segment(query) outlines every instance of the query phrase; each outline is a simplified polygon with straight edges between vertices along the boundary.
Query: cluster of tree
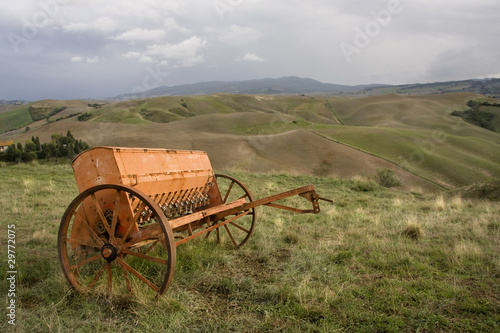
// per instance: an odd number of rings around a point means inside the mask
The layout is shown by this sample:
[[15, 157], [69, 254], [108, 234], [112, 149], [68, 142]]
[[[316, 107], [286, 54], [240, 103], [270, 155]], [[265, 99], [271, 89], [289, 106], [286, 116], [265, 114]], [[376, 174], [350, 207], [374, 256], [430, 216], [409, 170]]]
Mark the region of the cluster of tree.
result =
[[464, 111], [460, 111], [456, 110], [451, 113], [453, 115], [461, 118], [470, 123], [495, 132], [495, 128], [493, 124], [493, 120], [495, 116], [494, 114], [490, 112], [480, 111], [476, 111], [471, 109]]
[[105, 105], [106, 105], [105, 103], [101, 104], [97, 103], [90, 104], [89, 102], [88, 107], [92, 107], [96, 109], [100, 108]]
[[484, 102], [483, 101], [482, 105], [487, 106], [500, 107], [500, 103]]
[[481, 106], [487, 106], [500, 107], [500, 103], [497, 103], [486, 101], [470, 100], [465, 104], [475, 111], [478, 111]]
[[80, 114], [77, 119], [80, 121], [86, 121], [92, 118], [93, 117], [92, 113], [87, 112], [83, 112], [85, 113]]
[[11, 162], [29, 162], [37, 159], [66, 158], [72, 158], [83, 151], [90, 148], [90, 146], [81, 140], [76, 140], [69, 129], [66, 135], [58, 134], [52, 134], [50, 142], [41, 144], [39, 137], [33, 137], [29, 140], [25, 142], [24, 147], [20, 142], [9, 146], [6, 152], [0, 153], [0, 161]]
[[73, 113], [66, 116], [62, 117], [60, 117], [55, 120], [56, 122], [61, 120], [71, 118], [76, 116], [80, 114], [81, 113]]
[[497, 106], [492, 103], [471, 100], [466, 103], [471, 108], [464, 111], [460, 111], [456, 110], [451, 113], [451, 115], [459, 117], [470, 123], [492, 131], [496, 131], [493, 121], [496, 115], [487, 111], [481, 111], [480, 107], [484, 105], [487, 106]]

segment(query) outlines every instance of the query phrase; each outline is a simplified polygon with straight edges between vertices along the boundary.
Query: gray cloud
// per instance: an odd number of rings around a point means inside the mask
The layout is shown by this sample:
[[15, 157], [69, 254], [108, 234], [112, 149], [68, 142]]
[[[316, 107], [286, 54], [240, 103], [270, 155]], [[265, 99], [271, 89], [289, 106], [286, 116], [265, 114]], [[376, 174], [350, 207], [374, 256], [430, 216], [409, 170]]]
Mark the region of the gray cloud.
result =
[[477, 0], [473, 2], [461, 0], [357, 0], [353, 1], [327, 0], [296, 1], [230, 0], [143, 1], [121, 0], [26, 0], [21, 2], [8, 2], [0, 16], [0, 99], [85, 98], [101, 98], [159, 85], [172, 85], [213, 80], [233, 80], [294, 75], [316, 79], [325, 82], [344, 84], [425, 82], [500, 75], [500, 46], [496, 41], [500, 28], [496, 16], [500, 9], [498, 0]]

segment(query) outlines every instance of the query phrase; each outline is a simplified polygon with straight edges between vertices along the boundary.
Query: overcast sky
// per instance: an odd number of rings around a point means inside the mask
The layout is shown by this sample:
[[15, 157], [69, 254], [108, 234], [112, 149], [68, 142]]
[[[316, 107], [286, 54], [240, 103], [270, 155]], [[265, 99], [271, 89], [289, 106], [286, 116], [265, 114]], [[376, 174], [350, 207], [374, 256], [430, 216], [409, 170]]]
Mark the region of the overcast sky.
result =
[[496, 0], [288, 0], [140, 0], [0, 0], [2, 10], [0, 14], [0, 99], [20, 99], [31, 100], [46, 99], [100, 98], [166, 86], [215, 80], [225, 81], [290, 76], [306, 77], [324, 82], [350, 85], [376, 83], [396, 84], [490, 77], [500, 77], [500, 1]]

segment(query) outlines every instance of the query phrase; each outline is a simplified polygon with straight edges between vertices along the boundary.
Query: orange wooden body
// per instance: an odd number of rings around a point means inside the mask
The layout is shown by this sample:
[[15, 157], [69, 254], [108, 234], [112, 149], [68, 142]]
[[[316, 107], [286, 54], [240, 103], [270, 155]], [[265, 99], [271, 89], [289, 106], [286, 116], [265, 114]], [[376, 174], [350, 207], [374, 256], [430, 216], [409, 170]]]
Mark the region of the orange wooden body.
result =
[[[181, 150], [114, 147], [96, 147], [80, 154], [73, 161], [73, 167], [78, 189], [82, 192], [94, 186], [112, 184], [131, 186], [145, 193], [153, 199], [167, 215], [180, 215], [212, 206], [220, 203], [220, 193], [213, 187], [214, 175], [208, 156], [206, 152]], [[130, 224], [134, 209], [133, 198], [128, 197], [123, 193], [120, 201], [130, 203], [126, 205], [121, 205], [118, 217], [117, 235], [123, 234]], [[90, 226], [97, 228], [97, 223], [102, 220], [91, 199], [87, 199], [83, 206], [85, 212], [76, 212], [88, 219]], [[115, 202], [114, 191], [101, 192], [97, 198], [105, 213], [112, 215], [112, 208]], [[72, 237], [87, 240], [90, 236], [87, 229], [83, 227], [73, 229]], [[133, 225], [132, 232], [138, 232], [138, 227]]]

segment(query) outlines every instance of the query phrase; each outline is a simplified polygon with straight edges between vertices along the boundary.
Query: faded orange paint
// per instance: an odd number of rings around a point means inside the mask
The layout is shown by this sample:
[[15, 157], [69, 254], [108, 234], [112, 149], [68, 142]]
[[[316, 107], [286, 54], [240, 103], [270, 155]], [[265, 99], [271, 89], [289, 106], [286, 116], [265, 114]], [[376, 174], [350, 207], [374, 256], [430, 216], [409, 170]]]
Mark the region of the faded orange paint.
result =
[[157, 194], [164, 193], [167, 188], [169, 192], [179, 191], [192, 188], [204, 188], [206, 184], [213, 179], [213, 171], [207, 153], [200, 151], [196, 151], [161, 149], [129, 148], [113, 147], [96, 147], [80, 154], [73, 160], [73, 168], [80, 193], [93, 186], [105, 184], [116, 184], [132, 186], [153, 197]]
[[[143, 192], [152, 198], [160, 207], [206, 196], [208, 195], [214, 176], [207, 152], [180, 150], [113, 147], [96, 147], [79, 154], [73, 161], [73, 168], [78, 188], [82, 192], [97, 185], [114, 184], [131, 186]], [[124, 234], [131, 222], [133, 214], [133, 202], [123, 193], [121, 199], [122, 203], [118, 217], [117, 235]], [[83, 205], [85, 212], [78, 212], [86, 216], [90, 226], [95, 229], [97, 223], [101, 220], [92, 200], [86, 200]], [[116, 191], [102, 191], [96, 196], [96, 200], [103, 209], [113, 209]], [[73, 229], [75, 238], [89, 238], [88, 231], [82, 226], [78, 226]], [[133, 232], [138, 230], [137, 224], [132, 228]]]

